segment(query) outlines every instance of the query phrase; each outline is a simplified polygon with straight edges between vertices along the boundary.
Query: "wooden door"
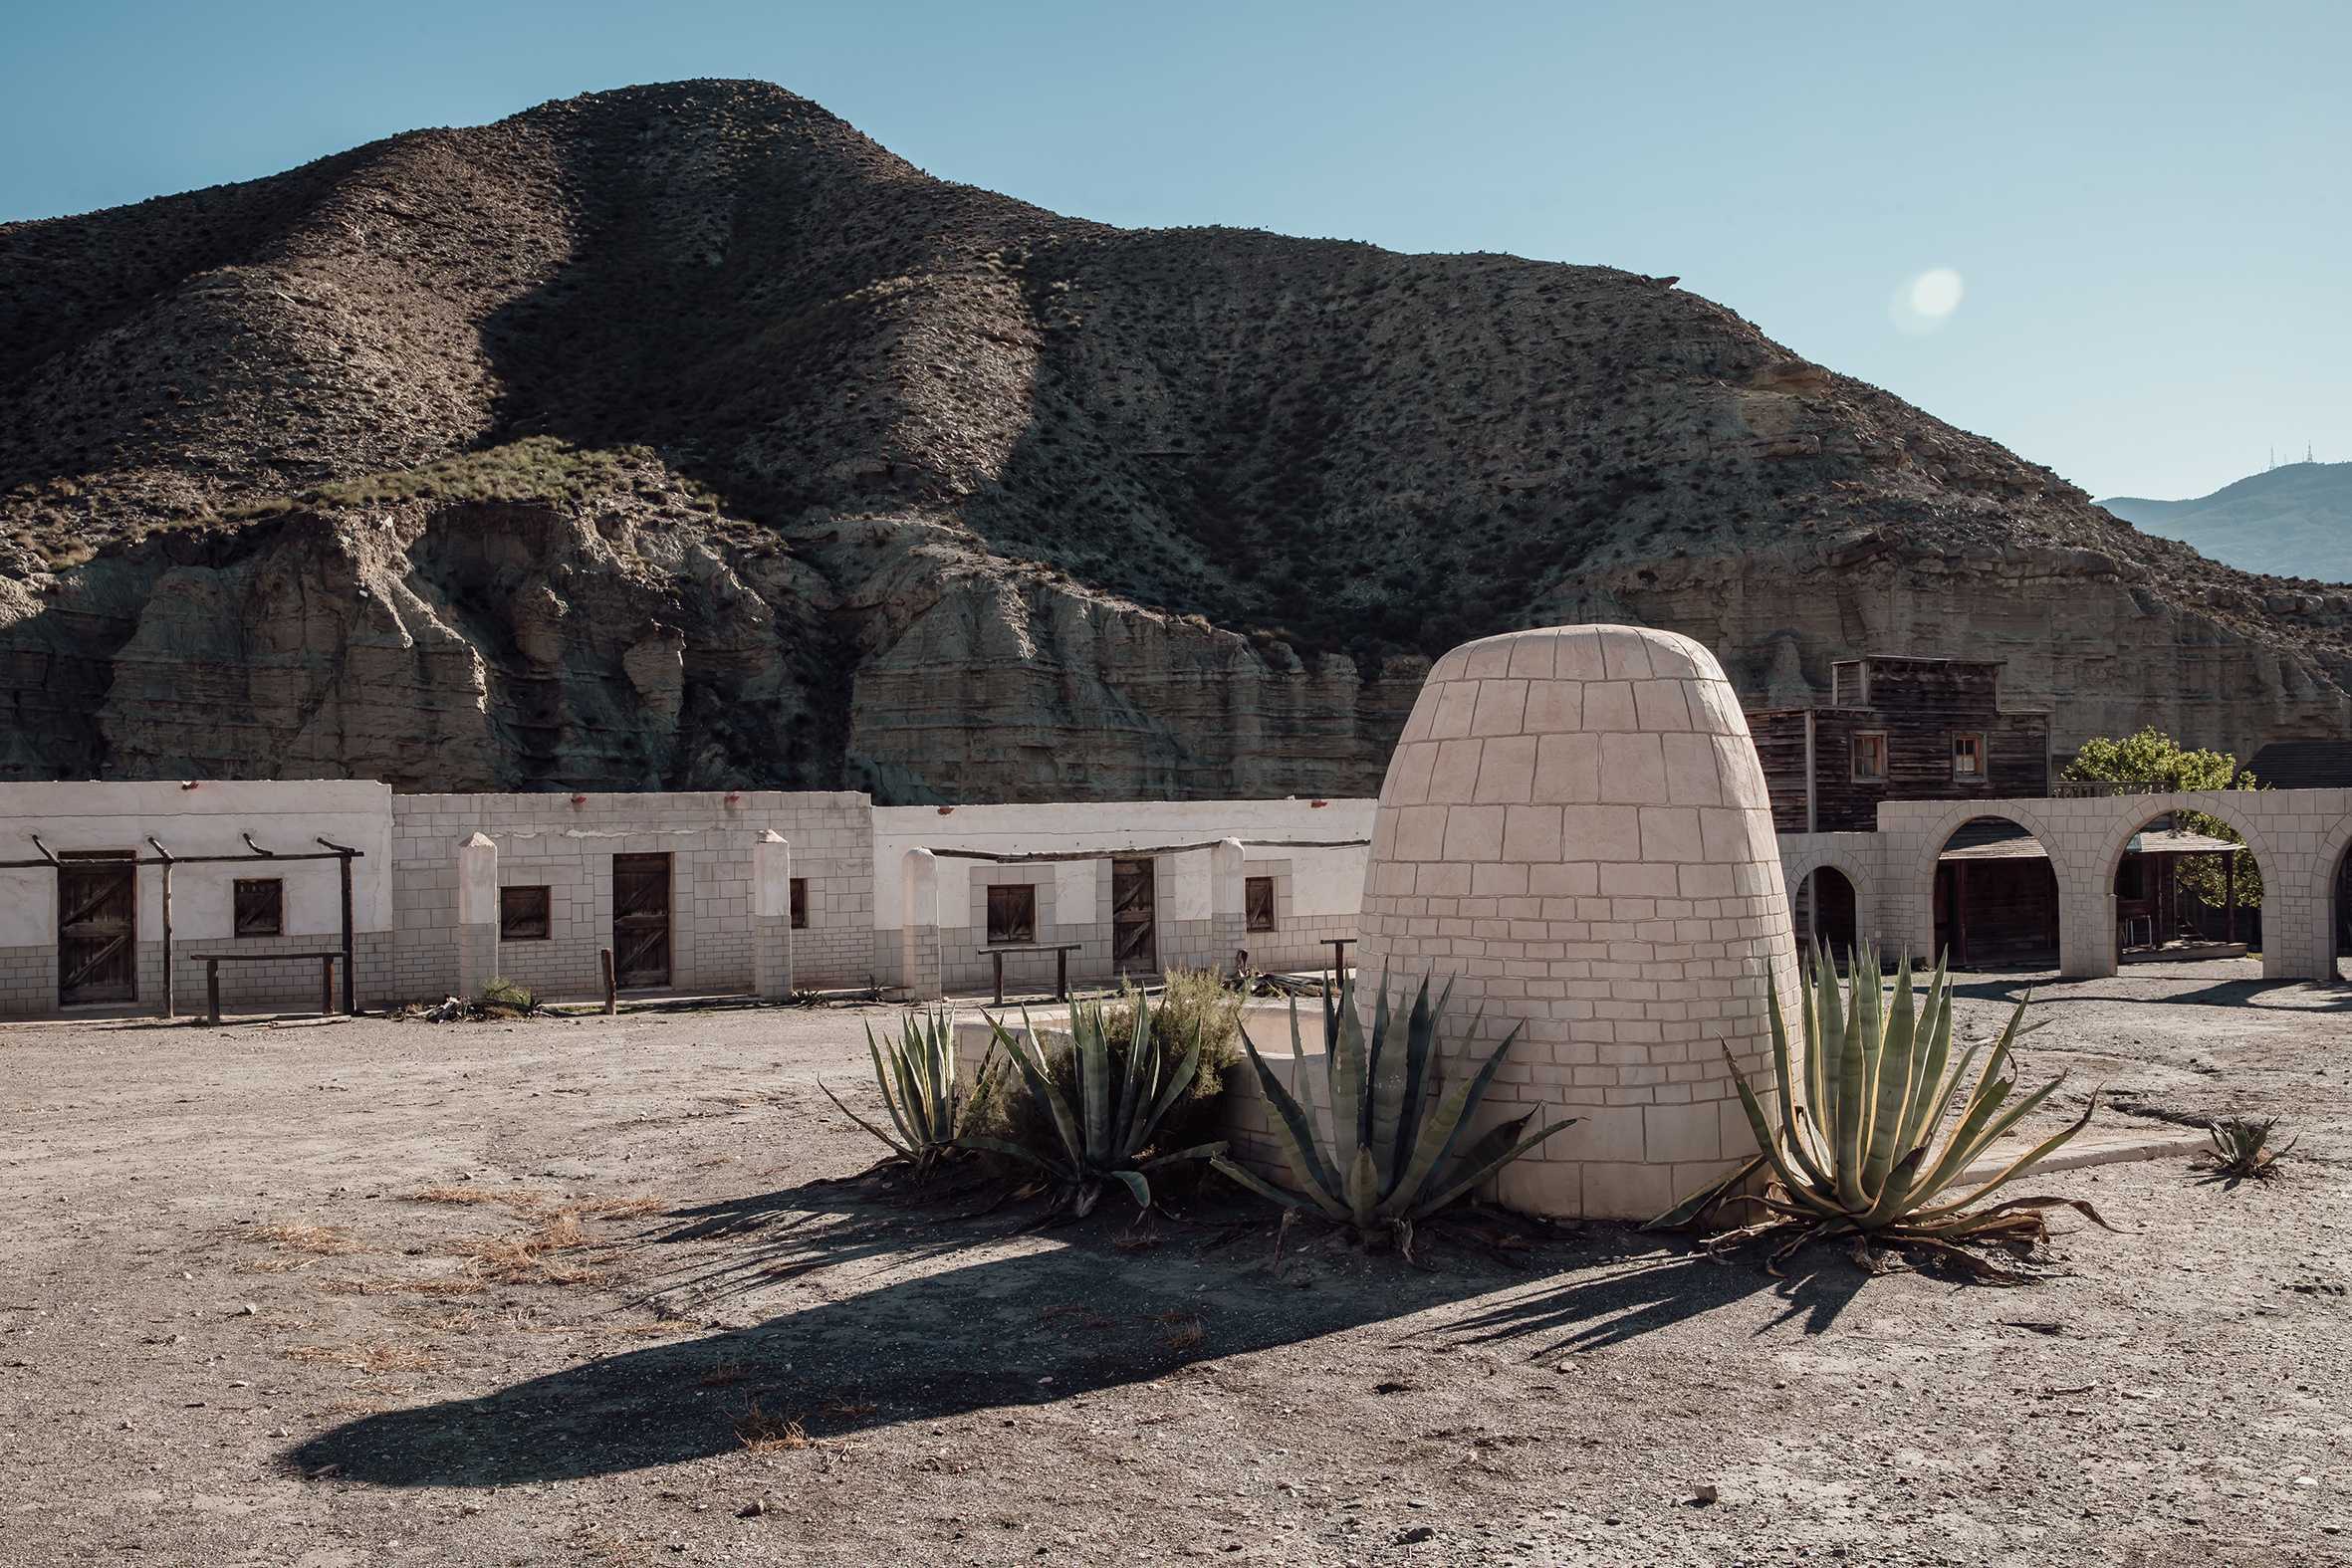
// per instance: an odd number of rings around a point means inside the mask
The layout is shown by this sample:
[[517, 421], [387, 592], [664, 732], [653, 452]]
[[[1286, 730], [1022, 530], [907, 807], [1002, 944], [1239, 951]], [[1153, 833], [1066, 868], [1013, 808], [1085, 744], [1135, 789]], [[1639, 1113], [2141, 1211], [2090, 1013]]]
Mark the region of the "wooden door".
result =
[[619, 988], [667, 987], [671, 978], [670, 940], [671, 864], [668, 854], [616, 854], [613, 859], [613, 928], [616, 983]]
[[60, 856], [58, 915], [60, 1002], [61, 1006], [133, 1001], [136, 993], [136, 868], [129, 852], [70, 852]]
[[1150, 859], [1117, 859], [1112, 865], [1113, 968], [1118, 972], [1157, 972], [1154, 866]]

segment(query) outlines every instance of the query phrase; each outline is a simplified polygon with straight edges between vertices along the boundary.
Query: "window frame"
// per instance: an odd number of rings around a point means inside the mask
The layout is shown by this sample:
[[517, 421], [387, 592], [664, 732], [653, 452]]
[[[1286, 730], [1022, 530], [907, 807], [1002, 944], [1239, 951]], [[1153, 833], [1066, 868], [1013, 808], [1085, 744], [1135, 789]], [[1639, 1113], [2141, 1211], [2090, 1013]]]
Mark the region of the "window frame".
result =
[[[990, 883], [986, 889], [985, 945], [989, 947], [1032, 945], [1037, 944], [1038, 886], [1035, 882], [1017, 883]], [[1000, 897], [1009, 904], [1016, 902], [1015, 894], [1025, 906], [1025, 918], [1016, 923], [1012, 909], [1005, 910], [1000, 924]]]
[[[285, 935], [284, 881], [282, 877], [239, 878], [232, 881], [232, 936], [236, 939], [275, 937]], [[272, 888], [272, 908], [269, 929], [248, 929], [245, 918], [244, 905], [248, 889], [259, 889], [265, 887]]]
[[[547, 884], [501, 885], [499, 907], [499, 941], [553, 941], [552, 888]], [[539, 905], [539, 929], [536, 933], [515, 930], [516, 916], [510, 909], [510, 896], [537, 894]]]
[[789, 886], [789, 925], [792, 930], [808, 930], [810, 922], [808, 877], [792, 877]]
[[[1245, 930], [1250, 933], [1275, 932], [1279, 925], [1279, 891], [1277, 878], [1272, 875], [1245, 876]], [[1259, 919], [1261, 890], [1263, 890], [1264, 922]]]
[[[1887, 783], [1890, 770], [1889, 732], [1883, 729], [1856, 731], [1852, 733], [1849, 751], [1849, 783], [1883, 784]], [[1860, 766], [1866, 741], [1875, 743], [1877, 769], [1875, 773], [1865, 774]]]
[[[1952, 780], [1957, 784], [1983, 784], [1989, 781], [1989, 747], [1986, 732], [1952, 732], [1951, 739]], [[1973, 742], [1976, 766], [1973, 772], [1963, 772], [1961, 768], [1961, 749], [1964, 742]]]

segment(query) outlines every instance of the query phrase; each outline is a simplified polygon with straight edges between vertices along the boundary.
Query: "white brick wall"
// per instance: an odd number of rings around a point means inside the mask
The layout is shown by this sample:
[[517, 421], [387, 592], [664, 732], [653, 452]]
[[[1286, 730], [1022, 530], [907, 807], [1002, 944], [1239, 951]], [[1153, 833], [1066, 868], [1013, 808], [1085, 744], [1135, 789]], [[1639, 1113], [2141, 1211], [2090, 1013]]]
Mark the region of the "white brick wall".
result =
[[1454, 981], [1453, 1024], [1484, 1008], [1480, 1054], [1516, 1026], [1520, 1039], [1488, 1099], [1490, 1121], [1533, 1108], [1541, 1120], [1571, 1114], [1581, 1121], [1504, 1172], [1498, 1196], [1520, 1207], [1554, 1214], [1648, 1219], [1754, 1150], [1723, 1052], [1754, 1074], [1768, 1061], [1767, 993], [1794, 994], [1794, 947], [1766, 791], [1737, 697], [1704, 647], [1679, 635], [1617, 626], [1513, 633], [1457, 648], [1434, 665], [1393, 756], [1380, 799], [1355, 957], [1366, 1001], [1384, 970], [1405, 997], [1425, 974]]

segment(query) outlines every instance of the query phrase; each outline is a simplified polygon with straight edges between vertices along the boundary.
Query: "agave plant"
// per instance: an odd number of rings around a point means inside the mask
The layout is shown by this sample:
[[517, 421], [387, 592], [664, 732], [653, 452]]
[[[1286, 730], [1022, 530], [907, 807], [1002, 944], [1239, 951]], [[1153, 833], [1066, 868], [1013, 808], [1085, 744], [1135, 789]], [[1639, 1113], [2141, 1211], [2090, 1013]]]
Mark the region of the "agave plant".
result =
[[[1464, 1141], [1477, 1109], [1519, 1033], [1516, 1027], [1473, 1071], [1447, 1082], [1437, 1027], [1451, 994], [1450, 982], [1433, 1006], [1425, 978], [1399, 1030], [1383, 983], [1367, 1040], [1356, 1011], [1352, 979], [1325, 1006], [1326, 1063], [1333, 1135], [1327, 1148], [1317, 1139], [1307, 1114], [1271, 1068], [1244, 1029], [1243, 1037], [1299, 1192], [1283, 1190], [1221, 1155], [1212, 1166], [1237, 1183], [1294, 1211], [1313, 1211], [1350, 1227], [1364, 1239], [1393, 1238], [1409, 1259], [1414, 1225], [1467, 1193], [1499, 1169], [1574, 1121], [1571, 1117], [1527, 1134], [1534, 1110]], [[1295, 998], [1291, 1007], [1294, 1060], [1302, 1062]]]
[[993, 1048], [1001, 1045], [1017, 1069], [1029, 1095], [1049, 1114], [1054, 1136], [1051, 1145], [1041, 1150], [1010, 1139], [968, 1132], [959, 1141], [963, 1147], [992, 1151], [1041, 1169], [1055, 1193], [1050, 1211], [1082, 1218], [1092, 1211], [1108, 1183], [1117, 1182], [1147, 1211], [1153, 1201], [1147, 1173], [1175, 1163], [1219, 1156], [1227, 1145], [1220, 1141], [1172, 1151], [1152, 1153], [1156, 1133], [1196, 1080], [1202, 1048], [1197, 1037], [1170, 1071], [1166, 1053], [1153, 1031], [1150, 1003], [1138, 996], [1121, 1063], [1101, 1005], [1074, 1007], [1070, 1016], [1072, 1093], [1065, 1096], [1057, 1085], [1025, 1011], [1021, 1034], [1015, 1035], [992, 1017]]
[[2213, 1148], [2209, 1156], [2213, 1177], [2233, 1182], [2245, 1179], [2266, 1180], [2282, 1174], [2279, 1160], [2294, 1148], [2296, 1139], [2274, 1149], [2268, 1145], [2279, 1118], [2262, 1120], [2240, 1117], [2218, 1118], [2208, 1126]]
[[[2027, 1002], [2021, 997], [1973, 1083], [1949, 1132], [1938, 1141], [1950, 1107], [1984, 1047], [1980, 1040], [1952, 1063], [1953, 1000], [1946, 968], [1940, 961], [1922, 996], [1917, 994], [1908, 957], [1897, 968], [1890, 999], [1882, 989], [1879, 953], [1868, 943], [1851, 955], [1843, 1001], [1827, 955], [1817, 944], [1800, 978], [1804, 1063], [1794, 1067], [1778, 997], [1770, 999], [1776, 1121], [1726, 1049], [1741, 1101], [1762, 1152], [1744, 1168], [1652, 1223], [1684, 1226], [1723, 1201], [1760, 1203], [1774, 1218], [1732, 1233], [1728, 1240], [1792, 1227], [1797, 1233], [1770, 1258], [1770, 1268], [1809, 1241], [1850, 1234], [1859, 1241], [1911, 1245], [1954, 1259], [1980, 1277], [2014, 1277], [1965, 1249], [1965, 1243], [1997, 1243], [2019, 1251], [2048, 1235], [2042, 1211], [2065, 1205], [2106, 1226], [2087, 1202], [2046, 1197], [2016, 1198], [1980, 1208], [1979, 1204], [2069, 1141], [2088, 1124], [2097, 1095], [2076, 1120], [2019, 1155], [1974, 1189], [1952, 1197], [1966, 1170], [2057, 1090], [2063, 1074], [2011, 1103], [2017, 1077], [2008, 1069]], [[1733, 1197], [1767, 1170], [1770, 1178], [1762, 1196]]]
[[[903, 1019], [899, 1038], [886, 1045], [876, 1039], [870, 1022], [866, 1026], [872, 1069], [896, 1136], [855, 1114], [819, 1079], [819, 1086], [846, 1116], [893, 1151], [883, 1164], [907, 1166], [918, 1181], [926, 1179], [955, 1151], [958, 1122], [966, 1098], [957, 1081], [953, 1022], [950, 1012], [940, 1010], [928, 1014], [908, 1012]], [[985, 1082], [993, 1059], [993, 1042], [989, 1057], [984, 1057], [979, 1078]]]

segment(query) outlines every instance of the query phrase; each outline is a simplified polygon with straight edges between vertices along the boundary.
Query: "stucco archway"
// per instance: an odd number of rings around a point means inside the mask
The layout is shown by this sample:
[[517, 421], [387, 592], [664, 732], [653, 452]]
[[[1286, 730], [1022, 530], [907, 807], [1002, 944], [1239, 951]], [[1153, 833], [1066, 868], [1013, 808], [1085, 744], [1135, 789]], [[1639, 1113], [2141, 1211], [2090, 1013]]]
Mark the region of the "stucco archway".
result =
[[2344, 956], [2352, 951], [2352, 814], [2346, 814], [2321, 832], [2309, 896], [2314, 911], [2308, 968], [2312, 977], [2352, 981], [2352, 960]]
[[[2042, 814], [2003, 801], [1991, 808], [1972, 802], [1958, 802], [1928, 830], [1901, 896], [1912, 902], [1912, 943], [1917, 961], [1930, 964], [1948, 958], [1954, 968], [2066, 967], [2077, 960], [2082, 916], [2075, 893], [2080, 872], [2064, 858], [2063, 840]], [[1993, 844], [1964, 847], [1989, 851], [1974, 888], [1969, 881], [1973, 859], [1945, 860], [1963, 830], [1981, 822], [2015, 829], [2039, 849], [2004, 855], [1992, 853]], [[1978, 941], [1970, 937], [1971, 914], [1979, 911], [1992, 883], [1999, 885], [2005, 910], [1999, 922], [1983, 921]]]
[[[1883, 941], [1877, 870], [1859, 857], [1836, 849], [1811, 849], [1791, 856], [1784, 866], [1784, 877], [1793, 910], [1805, 897], [1818, 873], [1827, 872], [1839, 878], [1850, 891], [1851, 934], [1834, 939], [1833, 946], [1854, 940]], [[1801, 921], [1796, 933], [1800, 942], [1808, 941], [1814, 933]]]
[[2285, 933], [2271, 928], [2287, 924], [2281, 916], [2284, 890], [2274, 882], [2282, 866], [2270, 847], [2270, 838], [2250, 812], [2227, 794], [2209, 791], [2191, 795], [2121, 795], [2113, 797], [2118, 814], [2109, 825], [2091, 870], [2099, 890], [2108, 894], [2108, 935], [2119, 960], [2127, 944], [2123, 927], [2124, 893], [2119, 883], [2131, 846], [2159, 821], [2175, 821], [2184, 812], [2198, 813], [2221, 821], [2237, 837], [2258, 872], [2264, 896], [2253, 906], [2258, 913], [2236, 937], [2251, 937], [2259, 926], [2266, 974], [2273, 972], [2271, 937], [2283, 937]]

